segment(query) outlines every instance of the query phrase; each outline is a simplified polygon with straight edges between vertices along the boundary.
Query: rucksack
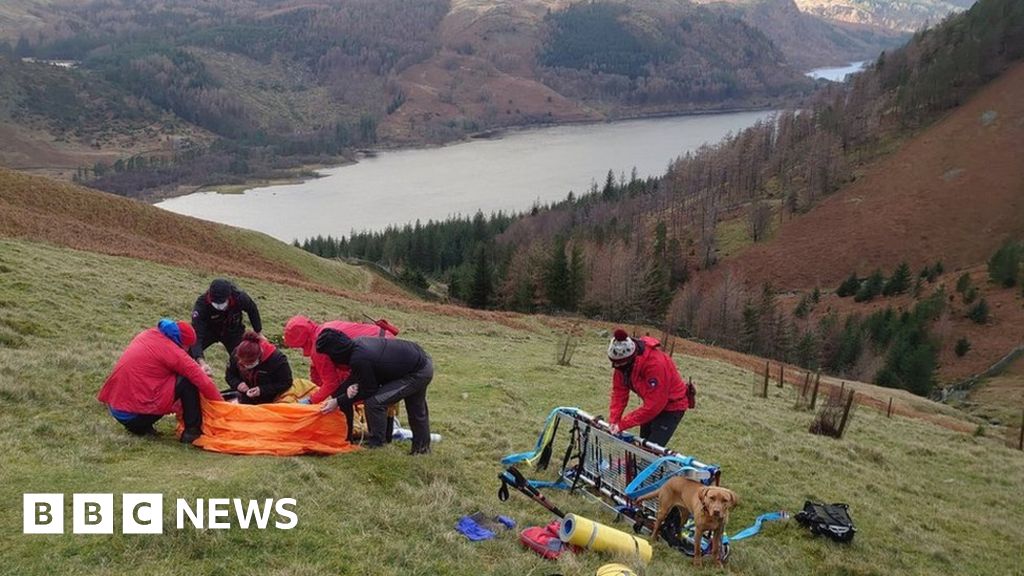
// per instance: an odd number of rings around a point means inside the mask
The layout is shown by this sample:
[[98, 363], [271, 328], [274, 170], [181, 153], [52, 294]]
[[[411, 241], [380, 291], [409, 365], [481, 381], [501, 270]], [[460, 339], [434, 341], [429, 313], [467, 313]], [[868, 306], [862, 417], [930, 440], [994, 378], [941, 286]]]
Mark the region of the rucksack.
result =
[[843, 503], [823, 504], [810, 501], [806, 501], [802, 511], [795, 515], [795, 519], [801, 524], [808, 527], [814, 535], [822, 534], [838, 542], [846, 543], [851, 542], [856, 532], [853, 522], [848, 512], [848, 505]]

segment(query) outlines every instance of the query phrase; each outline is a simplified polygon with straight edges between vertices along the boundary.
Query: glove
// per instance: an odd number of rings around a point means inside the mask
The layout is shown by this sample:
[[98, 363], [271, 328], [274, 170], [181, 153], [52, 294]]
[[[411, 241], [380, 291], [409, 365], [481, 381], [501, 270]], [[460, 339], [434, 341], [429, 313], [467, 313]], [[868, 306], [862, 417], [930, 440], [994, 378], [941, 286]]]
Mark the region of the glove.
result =
[[312, 400], [308, 397], [307, 397], [298, 400], [297, 404], [310, 405]]

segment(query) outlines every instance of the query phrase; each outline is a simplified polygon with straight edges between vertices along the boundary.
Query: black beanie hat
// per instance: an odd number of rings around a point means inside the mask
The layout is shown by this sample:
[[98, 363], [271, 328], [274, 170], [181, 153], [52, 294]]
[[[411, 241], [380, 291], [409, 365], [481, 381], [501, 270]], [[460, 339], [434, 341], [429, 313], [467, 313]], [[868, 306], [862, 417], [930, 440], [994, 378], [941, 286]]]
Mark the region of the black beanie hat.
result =
[[220, 279], [216, 279], [211, 284], [209, 288], [209, 292], [210, 301], [214, 303], [220, 303], [228, 301], [232, 291], [233, 285], [228, 280]]
[[316, 343], [316, 351], [326, 355], [336, 364], [348, 364], [354, 347], [353, 341], [346, 335], [342, 332], [331, 329], [324, 329], [317, 338]]

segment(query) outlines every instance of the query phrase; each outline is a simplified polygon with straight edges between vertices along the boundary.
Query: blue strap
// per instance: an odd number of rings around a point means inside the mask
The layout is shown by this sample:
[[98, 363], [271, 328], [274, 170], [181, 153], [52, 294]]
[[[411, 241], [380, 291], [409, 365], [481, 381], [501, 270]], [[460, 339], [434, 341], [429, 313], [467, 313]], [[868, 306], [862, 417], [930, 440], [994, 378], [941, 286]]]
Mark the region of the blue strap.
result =
[[788, 513], [781, 511], [776, 512], [771, 512], [763, 514], [757, 517], [753, 525], [731, 536], [723, 536], [723, 543], [733, 542], [745, 539], [758, 534], [764, 522], [784, 520], [789, 518]]
[[[652, 493], [662, 486], [670, 477], [687, 473], [687, 476], [704, 483], [709, 483], [717, 467], [709, 466], [705, 468], [697, 468], [692, 465], [696, 458], [691, 457], [665, 456], [656, 460], [642, 470], [629, 484], [625, 489], [626, 498], [632, 499]], [[679, 470], [647, 486], [643, 486], [644, 482], [664, 466], [671, 463], [681, 466]]]

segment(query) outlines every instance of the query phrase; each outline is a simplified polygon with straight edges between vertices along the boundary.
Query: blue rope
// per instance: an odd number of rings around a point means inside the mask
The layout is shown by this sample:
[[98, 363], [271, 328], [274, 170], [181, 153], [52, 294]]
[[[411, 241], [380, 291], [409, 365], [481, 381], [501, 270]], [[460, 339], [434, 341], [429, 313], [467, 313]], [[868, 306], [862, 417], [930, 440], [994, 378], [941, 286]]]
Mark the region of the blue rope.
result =
[[780, 511], [778, 512], [771, 512], [763, 514], [757, 517], [753, 525], [731, 536], [723, 536], [723, 543], [738, 541], [751, 537], [759, 533], [764, 522], [784, 520], [790, 518], [787, 512]]
[[[717, 468], [712, 466], [705, 468], [697, 468], [692, 465], [695, 460], [693, 457], [665, 456], [656, 460], [642, 470], [629, 484], [624, 491], [627, 498], [632, 499], [652, 493], [661, 487], [670, 477], [688, 472], [692, 473], [698, 481], [707, 484], [711, 481]], [[659, 471], [661, 467], [669, 463], [681, 465], [681, 469], [664, 478], [652, 483], [648, 486], [643, 486], [644, 482], [654, 474]]]

